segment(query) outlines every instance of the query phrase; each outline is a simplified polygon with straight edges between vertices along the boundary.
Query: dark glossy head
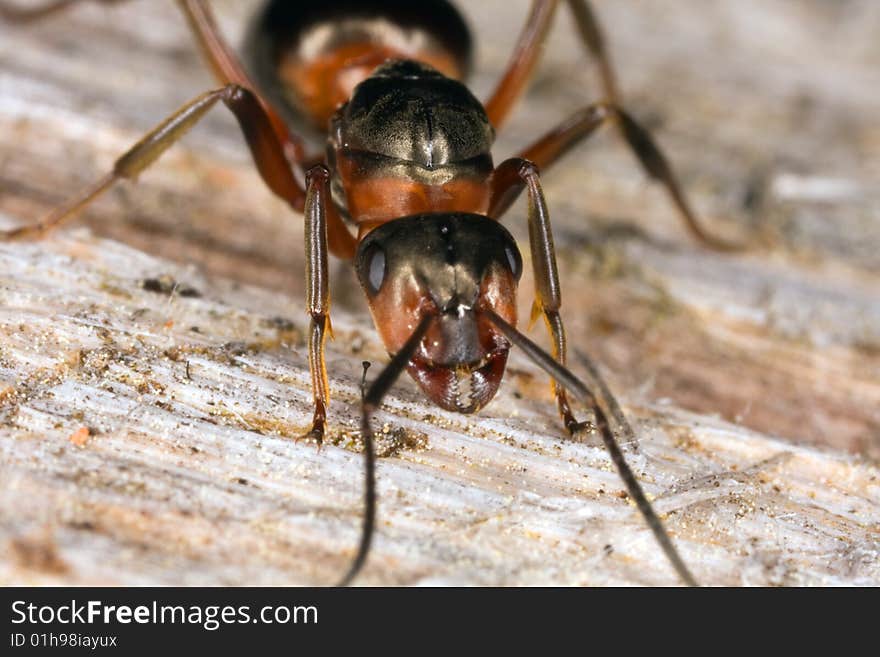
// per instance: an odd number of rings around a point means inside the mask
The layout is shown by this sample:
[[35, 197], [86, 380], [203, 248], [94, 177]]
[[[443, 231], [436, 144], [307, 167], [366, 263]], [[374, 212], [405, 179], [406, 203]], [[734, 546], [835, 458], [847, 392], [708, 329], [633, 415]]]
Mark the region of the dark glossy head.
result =
[[466, 413], [475, 412], [491, 400], [499, 386], [507, 360], [509, 344], [481, 311], [489, 308], [512, 324], [516, 323], [516, 289], [522, 267], [521, 255], [513, 239], [503, 226], [486, 216], [471, 214], [432, 213], [406, 217], [386, 223], [372, 231], [361, 241], [356, 258], [358, 277], [366, 293], [378, 332], [390, 353], [396, 353], [411, 335], [426, 313], [434, 317], [426, 335], [408, 366], [408, 372], [436, 404], [446, 409]]

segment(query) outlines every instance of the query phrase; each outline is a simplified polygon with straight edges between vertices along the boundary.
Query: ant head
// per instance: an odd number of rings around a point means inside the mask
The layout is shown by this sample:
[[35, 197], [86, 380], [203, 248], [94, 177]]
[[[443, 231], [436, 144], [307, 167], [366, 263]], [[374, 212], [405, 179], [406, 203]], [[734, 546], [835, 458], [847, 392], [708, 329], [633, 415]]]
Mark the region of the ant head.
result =
[[449, 410], [468, 413], [478, 410], [492, 399], [501, 381], [510, 345], [483, 311], [491, 310], [513, 325], [516, 321], [516, 288], [522, 269], [522, 259], [515, 242], [507, 230], [494, 220], [475, 214], [434, 213], [409, 216], [381, 225], [368, 234], [360, 243], [356, 259], [358, 277], [366, 293], [375, 324], [389, 353], [396, 353], [405, 343], [426, 314], [434, 317], [426, 334], [407, 367], [410, 374], [436, 404]]

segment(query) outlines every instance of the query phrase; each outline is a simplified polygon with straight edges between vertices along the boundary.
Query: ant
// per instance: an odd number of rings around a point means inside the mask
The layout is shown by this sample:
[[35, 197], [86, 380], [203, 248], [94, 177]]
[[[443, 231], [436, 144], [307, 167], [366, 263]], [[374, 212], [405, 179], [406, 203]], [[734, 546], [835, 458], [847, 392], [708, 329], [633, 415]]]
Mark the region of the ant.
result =
[[[633, 440], [635, 434], [594, 366], [586, 360], [591, 389], [566, 368], [566, 335], [560, 314], [561, 292], [549, 215], [539, 174], [605, 124], [616, 126], [648, 175], [663, 184], [692, 235], [711, 248], [726, 250], [737, 248], [706, 233], [691, 210], [671, 168], [649, 133], [621, 106], [615, 78], [600, 27], [587, 0], [566, 0], [585, 46], [598, 63], [604, 101], [586, 105], [512, 158], [495, 166], [490, 153], [496, 131], [502, 127], [534, 69], [558, 7], [558, 0], [535, 0], [502, 78], [485, 104], [477, 100], [462, 82], [470, 66], [471, 38], [463, 18], [447, 0], [424, 0], [417, 6], [407, 0], [330, 0], [320, 3], [267, 2], [254, 19], [247, 42], [253, 80], [219, 32], [207, 0], [178, 0], [178, 4], [221, 87], [201, 94], [179, 108], [118, 159], [111, 171], [35, 224], [0, 232], [1, 239], [35, 238], [76, 214], [120, 179], [133, 180], [220, 101], [235, 114], [260, 174], [270, 190], [304, 215], [309, 325], [309, 356], [314, 408], [313, 422], [304, 435], [321, 444], [325, 431], [329, 391], [323, 345], [329, 328], [328, 254], [353, 262], [390, 362], [362, 393], [361, 429], [365, 454], [365, 507], [359, 548], [340, 585], [350, 584], [366, 561], [374, 530], [376, 509], [375, 460], [371, 419], [400, 373], [406, 370], [433, 402], [447, 410], [473, 414], [490, 402], [500, 385], [511, 346], [517, 346], [551, 377], [557, 406], [567, 432], [598, 431], [632, 499], [683, 583], [697, 585], [625, 460], [613, 429]], [[518, 330], [515, 294], [524, 263], [514, 239], [498, 220], [525, 190], [527, 196], [529, 244], [536, 295], [531, 319], [543, 318], [553, 340], [550, 355]], [[58, 0], [34, 10], [2, 10], [7, 17], [23, 21], [58, 11], [78, 0]], [[324, 158], [307, 154], [303, 136], [311, 130], [327, 135]], [[569, 393], [593, 412], [593, 422], [578, 422], [569, 402]]]

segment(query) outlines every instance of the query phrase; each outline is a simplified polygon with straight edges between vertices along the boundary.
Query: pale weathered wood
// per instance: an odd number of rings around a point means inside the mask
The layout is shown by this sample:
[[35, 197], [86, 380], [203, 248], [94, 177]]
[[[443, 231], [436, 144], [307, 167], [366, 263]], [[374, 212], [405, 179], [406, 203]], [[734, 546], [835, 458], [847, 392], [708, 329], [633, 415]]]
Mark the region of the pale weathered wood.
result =
[[[573, 343], [597, 356], [640, 436], [627, 454], [701, 581], [711, 584], [878, 584], [880, 403], [880, 144], [874, 120], [880, 108], [876, 3], [769, 2], [696, 2], [598, 3], [629, 104], [655, 127], [700, 208], [719, 232], [771, 234], [771, 244], [742, 255], [720, 256], [689, 243], [667, 204], [612, 135], [581, 148], [544, 178], [559, 245], [565, 316]], [[218, 111], [135, 185], [120, 186], [83, 219], [93, 229], [64, 230], [43, 243], [0, 246], [0, 450], [0, 581], [21, 583], [329, 583], [341, 573], [357, 539], [362, 466], [355, 444], [360, 360], [385, 361], [349, 271], [340, 266], [334, 281], [334, 341], [329, 348], [334, 443], [321, 450], [289, 440], [308, 423], [308, 376], [303, 342], [301, 221], [261, 188], [231, 119]], [[564, 443], [545, 379], [522, 358], [514, 358], [498, 399], [475, 418], [430, 408], [410, 381], [398, 383], [378, 421], [387, 424], [386, 457], [379, 462], [381, 530], [363, 583], [670, 584], [676, 581], [634, 509], [618, 495], [621, 485], [600, 446]], [[87, 6], [27, 28], [0, 25], [0, 210], [4, 226], [33, 219], [100, 172], [136, 137], [182, 101], [211, 85], [171, 3], [137, 3], [108, 10]], [[592, 96], [595, 82], [563, 12], [534, 86], [499, 141], [499, 160]], [[481, 41], [474, 87], [485, 96], [506, 58], [521, 13], [496, 0], [467, 8]], [[217, 2], [223, 25], [233, 34], [248, 3]], [[518, 206], [507, 221], [521, 238], [524, 210]]]

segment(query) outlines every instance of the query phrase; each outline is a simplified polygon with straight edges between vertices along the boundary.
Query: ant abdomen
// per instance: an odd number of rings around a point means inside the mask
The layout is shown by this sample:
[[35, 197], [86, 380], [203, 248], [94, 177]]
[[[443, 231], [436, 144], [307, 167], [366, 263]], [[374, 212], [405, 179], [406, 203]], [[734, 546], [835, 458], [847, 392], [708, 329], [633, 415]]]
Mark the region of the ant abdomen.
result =
[[288, 120], [298, 128], [310, 128], [312, 132], [325, 132], [330, 118], [338, 106], [350, 98], [354, 87], [388, 59], [409, 59], [425, 62], [450, 78], [463, 79], [469, 71], [471, 56], [471, 37], [466, 24], [456, 9], [447, 0], [425, 0], [415, 3], [410, 0], [325, 0], [321, 2], [286, 2], [282, 0], [270, 0], [256, 16], [251, 25], [245, 47], [251, 71], [262, 91], [278, 106], [283, 107]]

